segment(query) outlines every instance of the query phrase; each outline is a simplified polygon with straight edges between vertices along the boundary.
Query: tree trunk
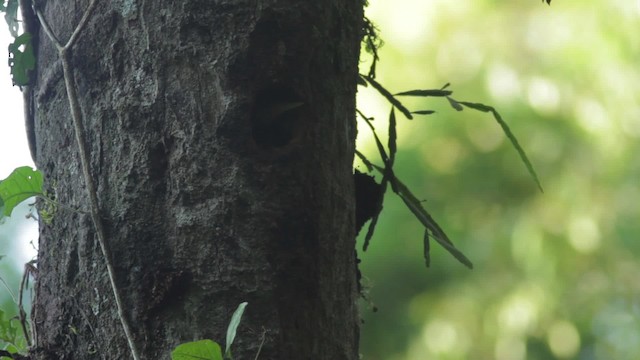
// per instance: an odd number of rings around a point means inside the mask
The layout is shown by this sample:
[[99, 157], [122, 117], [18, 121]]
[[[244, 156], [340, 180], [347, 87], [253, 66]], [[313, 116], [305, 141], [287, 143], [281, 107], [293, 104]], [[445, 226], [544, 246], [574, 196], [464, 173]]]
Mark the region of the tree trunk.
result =
[[[355, 134], [355, 93], [362, 15], [361, 0], [278, 1], [144, 0], [140, 1], [101, 1], [73, 49], [72, 61], [89, 149], [91, 172], [98, 189], [99, 205], [125, 310], [143, 359], [168, 359], [173, 347], [188, 340], [211, 339], [223, 344], [231, 315], [240, 302], [249, 302], [234, 344], [235, 359], [253, 359], [261, 345], [260, 359], [357, 359], [358, 329], [352, 165]], [[46, 177], [45, 189], [60, 203], [80, 211], [59, 207], [50, 224], [41, 223], [38, 262], [39, 273], [33, 314], [36, 346], [32, 352], [33, 359], [126, 359], [130, 357], [91, 217], [84, 212], [90, 208], [73, 129], [59, 57], [52, 43], [40, 32], [35, 93], [36, 163]], [[42, 13], [61, 42], [67, 41], [90, 1], [42, 1]]]

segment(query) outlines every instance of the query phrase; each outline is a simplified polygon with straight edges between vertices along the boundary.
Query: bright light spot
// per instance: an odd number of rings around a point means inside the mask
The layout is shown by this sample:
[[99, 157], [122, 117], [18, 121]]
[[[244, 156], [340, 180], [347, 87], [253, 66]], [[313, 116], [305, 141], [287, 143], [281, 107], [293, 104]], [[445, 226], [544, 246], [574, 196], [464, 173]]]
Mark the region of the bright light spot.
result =
[[576, 26], [572, 24], [567, 24], [566, 18], [562, 16], [555, 16], [547, 11], [539, 11], [532, 13], [528, 20], [525, 41], [526, 46], [533, 51], [540, 53], [551, 53], [555, 50], [565, 48], [571, 41], [575, 41], [575, 34]]
[[433, 32], [429, 32], [433, 19], [433, 11], [429, 9], [430, 3], [422, 1], [414, 1], [412, 2], [398, 6], [392, 2], [386, 3], [385, 10], [388, 17], [388, 22], [382, 31], [383, 37], [389, 43], [405, 52], [411, 53], [415, 53], [423, 49], [420, 45], [433, 41]]
[[540, 16], [531, 15], [528, 20], [525, 42], [526, 46], [530, 49], [536, 51], [543, 51], [549, 38], [549, 35], [546, 30], [545, 23], [541, 21]]
[[[14, 260], [17, 261], [19, 266], [23, 266], [24, 264], [37, 256], [37, 251], [34, 247], [38, 247], [38, 240], [39, 234], [38, 223], [34, 220], [29, 220], [24, 223], [24, 226], [20, 232], [17, 239], [16, 238], [16, 243], [21, 244], [20, 253], [15, 256]], [[34, 201], [28, 199], [28, 203], [33, 203]]]
[[534, 77], [530, 82], [527, 90], [528, 94], [528, 101], [531, 106], [540, 113], [547, 114], [555, 112], [559, 104], [559, 91], [556, 85], [552, 82], [546, 79], [538, 77]]
[[498, 316], [498, 322], [503, 333], [511, 335], [514, 334], [521, 334], [534, 325], [538, 317], [538, 308], [534, 300], [524, 294], [517, 294], [507, 301], [500, 310]]
[[[380, 101], [379, 94], [369, 88], [365, 89], [359, 89], [357, 96], [357, 105], [359, 109], [366, 109], [364, 115], [369, 117], [374, 116], [384, 121], [386, 120], [384, 115], [380, 114], [388, 114], [389, 110], [387, 103]], [[356, 146], [360, 151], [372, 149], [372, 155], [377, 152], [372, 131], [359, 116], [356, 123], [358, 129], [356, 141]], [[388, 126], [377, 126], [376, 131], [380, 137], [385, 138]], [[373, 123], [375, 127], [377, 124]]]
[[486, 87], [491, 96], [502, 101], [512, 100], [519, 97], [521, 93], [521, 84], [517, 73], [510, 67], [499, 64], [495, 64], [487, 71]]
[[449, 353], [457, 346], [458, 340], [458, 333], [455, 327], [451, 322], [443, 320], [434, 320], [429, 322], [423, 332], [423, 339], [430, 352], [437, 354]]
[[611, 129], [611, 124], [607, 112], [599, 102], [595, 100], [580, 100], [577, 104], [574, 110], [575, 112], [575, 116], [581, 126], [586, 130], [593, 133], [599, 133]]
[[495, 347], [495, 360], [522, 360], [526, 359], [526, 346], [523, 340], [519, 338], [506, 337], [502, 337], [497, 340]]
[[586, 216], [579, 216], [571, 219], [568, 225], [568, 240], [574, 249], [582, 253], [590, 253], [598, 249], [601, 239], [600, 230], [598, 225], [593, 218]]
[[556, 357], [563, 358], [571, 358], [576, 355], [580, 347], [580, 336], [576, 328], [572, 323], [564, 321], [559, 321], [552, 324], [547, 333], [547, 341], [551, 350]]

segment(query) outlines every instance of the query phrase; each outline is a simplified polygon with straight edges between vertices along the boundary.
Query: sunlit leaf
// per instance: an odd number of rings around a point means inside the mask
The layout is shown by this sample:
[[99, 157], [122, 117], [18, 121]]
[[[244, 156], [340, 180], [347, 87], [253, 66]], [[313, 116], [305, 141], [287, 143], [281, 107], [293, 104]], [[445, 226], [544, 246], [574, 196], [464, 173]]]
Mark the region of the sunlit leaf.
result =
[[237, 308], [232, 316], [227, 330], [226, 339], [225, 357], [229, 357], [231, 350], [231, 346], [234, 342], [238, 326], [239, 326], [242, 316], [246, 307], [248, 303], [243, 301]]
[[9, 30], [11, 34], [14, 38], [18, 36], [19, 26], [19, 22], [17, 17], [17, 13], [19, 8], [19, 0], [8, 0], [5, 8], [3, 5], [2, 11], [6, 12], [5, 13], [5, 20], [8, 26]]
[[25, 33], [15, 38], [14, 42], [9, 45], [9, 64], [14, 85], [23, 86], [28, 85], [30, 81], [30, 73], [35, 67], [35, 55], [32, 44], [32, 37], [30, 33]]
[[27, 166], [17, 168], [5, 179], [0, 184], [0, 197], [2, 200], [4, 206], [3, 215], [10, 216], [14, 208], [21, 202], [34, 196], [38, 196], [42, 195], [42, 185], [43, 181], [41, 172], [28, 166]]
[[178, 346], [171, 352], [171, 360], [223, 360], [220, 346], [211, 340], [206, 339], [197, 341], [185, 343]]

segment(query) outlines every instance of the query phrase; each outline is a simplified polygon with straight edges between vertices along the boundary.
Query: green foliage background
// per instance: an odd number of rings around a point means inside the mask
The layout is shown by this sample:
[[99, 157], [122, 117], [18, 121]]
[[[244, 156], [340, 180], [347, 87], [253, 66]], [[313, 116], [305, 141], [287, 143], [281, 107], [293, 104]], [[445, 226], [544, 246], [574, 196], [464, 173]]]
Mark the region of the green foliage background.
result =
[[[416, 88], [437, 88], [450, 81], [456, 99], [493, 105], [508, 123], [535, 166], [546, 193], [539, 192], [492, 116], [471, 111], [455, 112], [444, 101], [417, 99], [409, 108], [434, 109], [438, 113], [410, 121], [399, 121], [396, 173], [411, 188], [456, 244], [474, 262], [474, 271], [467, 270], [440, 248], [432, 245], [432, 268], [424, 267], [421, 226], [395, 195], [389, 193], [369, 251], [361, 253], [363, 274], [370, 281], [370, 299], [379, 310], [375, 314], [363, 303], [362, 351], [365, 359], [506, 359], [635, 359], [640, 352], [640, 161], [636, 157], [640, 149], [640, 1], [626, 0], [581, 2], [558, 0], [548, 6], [535, 1], [371, 0], [367, 13], [384, 38], [377, 79], [393, 93]], [[358, 107], [384, 121], [390, 106], [373, 91], [360, 88]], [[360, 128], [359, 145], [371, 160], [377, 159], [375, 147], [365, 126]]]

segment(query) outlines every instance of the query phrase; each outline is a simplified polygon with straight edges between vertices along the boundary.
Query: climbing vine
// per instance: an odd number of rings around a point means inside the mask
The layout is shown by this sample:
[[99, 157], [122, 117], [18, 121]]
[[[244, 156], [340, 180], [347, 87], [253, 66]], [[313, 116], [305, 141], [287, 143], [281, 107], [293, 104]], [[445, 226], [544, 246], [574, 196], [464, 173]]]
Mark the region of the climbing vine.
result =
[[[71, 51], [91, 16], [98, 2], [97, 0], [92, 0], [66, 43], [60, 42], [49, 26], [47, 21], [37, 6], [29, 1], [23, 2], [23, 17], [37, 18], [39, 23], [47, 37], [54, 45], [61, 60], [67, 96], [71, 112], [74, 133], [79, 154], [83, 176], [89, 198], [90, 213], [106, 267], [118, 314], [132, 357], [136, 360], [140, 359], [138, 348], [132, 336], [131, 326], [125, 315], [120, 289], [116, 286], [116, 282], [109, 243], [105, 233], [99, 207], [95, 182], [89, 170], [89, 160], [81, 111], [77, 94], [74, 70], [72, 66], [72, 58]], [[13, 63], [11, 62], [12, 54], [10, 54], [10, 62], [15, 85], [28, 85], [18, 82], [25, 78], [28, 80], [29, 76], [28, 71], [34, 67], [15, 63], [16, 55], [13, 53]], [[6, 18], [10, 28], [14, 28], [17, 21], [17, 0], [10, 0], [6, 8]], [[19, 196], [2, 196], [3, 205], [11, 205], [15, 202], [24, 201], [28, 197], [24, 194]], [[39, 190], [30, 195], [42, 195], [42, 174], [30, 176], [39, 179]], [[19, 53], [18, 59], [27, 59], [29, 54]], [[20, 51], [20, 47], [14, 46], [14, 50]], [[18, 71], [18, 75], [13, 74], [13, 70]], [[31, 57], [33, 64], [35, 64], [35, 58]], [[31, 8], [24, 8], [29, 4]], [[21, 188], [19, 184], [15, 187]], [[0, 185], [5, 184], [5, 180]]]

